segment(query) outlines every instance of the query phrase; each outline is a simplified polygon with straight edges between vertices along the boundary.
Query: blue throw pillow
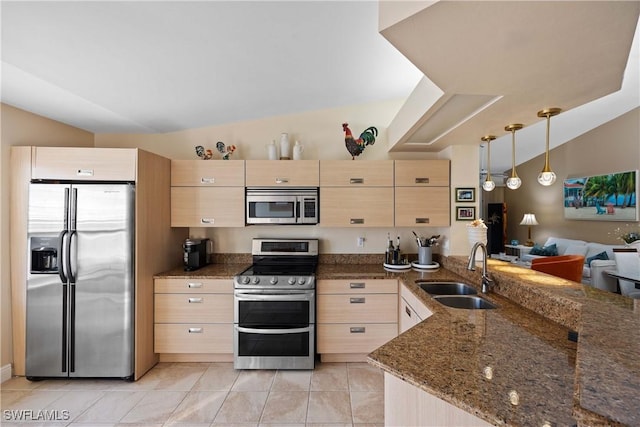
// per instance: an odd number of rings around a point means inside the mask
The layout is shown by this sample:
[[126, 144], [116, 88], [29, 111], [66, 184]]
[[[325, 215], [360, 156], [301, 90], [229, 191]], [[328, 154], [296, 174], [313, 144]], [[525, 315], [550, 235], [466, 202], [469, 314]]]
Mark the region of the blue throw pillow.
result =
[[550, 256], [557, 256], [558, 254], [557, 247], [555, 243], [550, 245], [542, 247], [542, 246], [535, 244], [532, 248], [529, 254], [533, 255]]
[[585, 263], [586, 264], [590, 267], [591, 265], [591, 261], [598, 259], [599, 260], [608, 260], [609, 258], [605, 250], [602, 252], [597, 254], [593, 256], [586, 258]]

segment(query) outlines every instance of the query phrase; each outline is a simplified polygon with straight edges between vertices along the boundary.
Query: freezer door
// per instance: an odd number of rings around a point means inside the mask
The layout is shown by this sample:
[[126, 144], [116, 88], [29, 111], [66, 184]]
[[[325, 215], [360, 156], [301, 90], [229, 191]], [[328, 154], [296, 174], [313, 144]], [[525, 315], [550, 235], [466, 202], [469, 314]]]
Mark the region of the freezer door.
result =
[[[66, 359], [67, 335], [66, 325], [68, 304], [66, 287], [57, 271], [32, 273], [35, 270], [42, 270], [41, 266], [32, 265], [37, 262], [32, 253], [38, 252], [43, 242], [48, 242], [46, 246], [59, 246], [60, 238], [65, 225], [65, 195], [69, 195], [69, 186], [58, 184], [30, 184], [29, 191], [28, 224], [27, 282], [26, 315], [26, 377], [59, 377], [68, 375]], [[59, 253], [58, 262], [62, 259]]]
[[74, 184], [72, 188], [71, 205], [71, 275], [70, 297], [73, 301], [70, 319], [70, 377], [130, 377], [133, 373], [134, 336], [133, 331], [134, 297], [134, 204], [135, 186], [127, 184]]

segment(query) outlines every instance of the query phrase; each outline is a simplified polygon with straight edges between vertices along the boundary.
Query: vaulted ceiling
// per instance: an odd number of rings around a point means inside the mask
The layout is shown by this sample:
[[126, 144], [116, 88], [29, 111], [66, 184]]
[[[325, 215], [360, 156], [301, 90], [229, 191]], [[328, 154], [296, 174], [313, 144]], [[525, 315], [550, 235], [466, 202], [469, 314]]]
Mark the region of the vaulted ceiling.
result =
[[[396, 98], [409, 99], [389, 128], [391, 151], [438, 151], [450, 144], [480, 144], [480, 137], [490, 132], [500, 137], [492, 146], [492, 171], [502, 171], [510, 167], [510, 140], [503, 127], [519, 121], [526, 127], [518, 133], [518, 163], [542, 153], [544, 129], [535, 112], [546, 107], [561, 107], [565, 111], [553, 120], [553, 147], [640, 105], [637, 28], [640, 1], [492, 2], [483, 1], [389, 2], [361, 1], [273, 1], [9, 2], [0, 2], [2, 25], [2, 102], [96, 133], [117, 132], [165, 132]], [[400, 5], [401, 12], [388, 14], [388, 8]]]

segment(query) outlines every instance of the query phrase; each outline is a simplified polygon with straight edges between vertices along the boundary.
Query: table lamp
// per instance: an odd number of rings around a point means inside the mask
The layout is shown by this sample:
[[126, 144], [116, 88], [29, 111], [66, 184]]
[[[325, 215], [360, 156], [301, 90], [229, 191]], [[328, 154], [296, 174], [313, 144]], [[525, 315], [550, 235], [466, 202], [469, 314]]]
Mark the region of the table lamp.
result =
[[538, 225], [538, 223], [536, 219], [535, 214], [531, 213], [525, 213], [520, 225], [527, 225], [528, 227], [528, 238], [525, 244], [525, 246], [531, 246], [535, 245], [531, 238], [531, 226], [534, 225]]

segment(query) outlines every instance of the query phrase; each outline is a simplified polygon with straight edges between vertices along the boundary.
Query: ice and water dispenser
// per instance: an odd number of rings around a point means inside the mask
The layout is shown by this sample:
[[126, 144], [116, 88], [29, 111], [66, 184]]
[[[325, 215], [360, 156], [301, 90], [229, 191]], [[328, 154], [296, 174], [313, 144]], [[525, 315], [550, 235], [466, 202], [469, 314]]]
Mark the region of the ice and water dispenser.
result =
[[30, 273], [58, 273], [58, 253], [59, 241], [58, 237], [31, 237], [30, 241], [31, 261]]

